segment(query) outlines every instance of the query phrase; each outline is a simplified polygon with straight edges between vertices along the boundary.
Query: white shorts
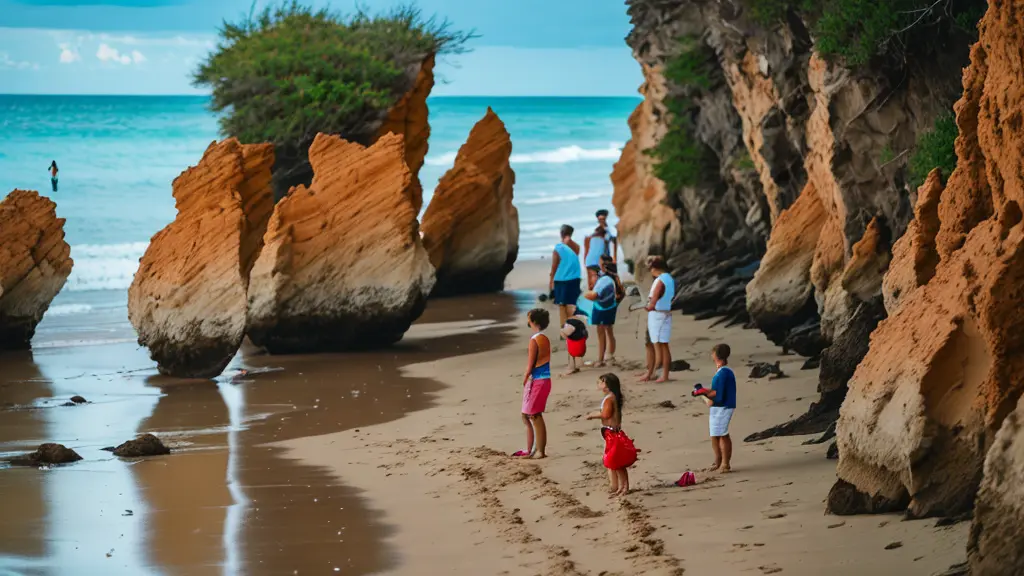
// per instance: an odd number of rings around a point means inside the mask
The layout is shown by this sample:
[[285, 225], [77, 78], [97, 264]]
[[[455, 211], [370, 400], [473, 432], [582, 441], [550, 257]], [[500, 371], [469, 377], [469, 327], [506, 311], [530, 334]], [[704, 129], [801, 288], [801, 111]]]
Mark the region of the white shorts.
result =
[[729, 434], [728, 429], [734, 410], [730, 408], [711, 406], [709, 416], [710, 437], [721, 437]]
[[670, 339], [672, 322], [672, 316], [670, 312], [654, 311], [648, 311], [648, 331], [650, 339], [652, 343], [669, 343]]

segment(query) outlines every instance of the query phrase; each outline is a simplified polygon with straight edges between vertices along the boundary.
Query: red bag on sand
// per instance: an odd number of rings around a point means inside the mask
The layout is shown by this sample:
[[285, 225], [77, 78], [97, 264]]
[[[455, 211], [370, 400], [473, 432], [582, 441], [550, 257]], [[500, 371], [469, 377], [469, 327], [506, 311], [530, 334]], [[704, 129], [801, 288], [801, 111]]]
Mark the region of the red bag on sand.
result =
[[613, 470], [625, 469], [631, 466], [636, 462], [638, 451], [635, 447], [633, 441], [621, 430], [615, 431], [609, 428], [602, 428], [602, 434], [605, 440], [605, 450], [603, 459], [603, 463], [606, 468]]

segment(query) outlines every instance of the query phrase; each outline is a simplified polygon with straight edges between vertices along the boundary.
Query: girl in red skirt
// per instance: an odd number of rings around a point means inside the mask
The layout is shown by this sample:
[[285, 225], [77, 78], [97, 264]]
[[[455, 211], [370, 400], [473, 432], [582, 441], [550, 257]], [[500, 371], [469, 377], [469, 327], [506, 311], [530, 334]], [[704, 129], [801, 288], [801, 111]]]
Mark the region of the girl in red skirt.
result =
[[[570, 318], [566, 322], [560, 332], [566, 339], [568, 356], [568, 366], [567, 371], [561, 375], [566, 376], [579, 372], [581, 367], [577, 366], [576, 358], [582, 359], [585, 356], [588, 333], [586, 325], [587, 317], [579, 313], [578, 309], [574, 309]], [[582, 360], [579, 365], [582, 366]]]
[[631, 439], [621, 430], [622, 416], [621, 412], [624, 400], [619, 379], [614, 373], [607, 373], [598, 378], [598, 389], [604, 394], [599, 411], [588, 414], [587, 419], [600, 419], [602, 423], [601, 433], [605, 440], [605, 448], [603, 462], [608, 471], [610, 483], [609, 497], [624, 496], [629, 490], [628, 468], [636, 461], [636, 450]]

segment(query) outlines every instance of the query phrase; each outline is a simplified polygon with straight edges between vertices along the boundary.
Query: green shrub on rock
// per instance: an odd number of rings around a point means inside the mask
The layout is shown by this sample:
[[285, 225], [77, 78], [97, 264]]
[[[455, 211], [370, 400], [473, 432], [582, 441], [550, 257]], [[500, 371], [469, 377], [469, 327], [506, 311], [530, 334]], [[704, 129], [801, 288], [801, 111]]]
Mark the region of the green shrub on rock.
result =
[[908, 172], [908, 184], [915, 190], [923, 184], [929, 172], [936, 167], [940, 168], [944, 178], [948, 178], [957, 164], [957, 159], [954, 146], [955, 140], [958, 135], [958, 130], [953, 113], [948, 113], [936, 119], [933, 130], [923, 133], [919, 136], [915, 150], [909, 161]]

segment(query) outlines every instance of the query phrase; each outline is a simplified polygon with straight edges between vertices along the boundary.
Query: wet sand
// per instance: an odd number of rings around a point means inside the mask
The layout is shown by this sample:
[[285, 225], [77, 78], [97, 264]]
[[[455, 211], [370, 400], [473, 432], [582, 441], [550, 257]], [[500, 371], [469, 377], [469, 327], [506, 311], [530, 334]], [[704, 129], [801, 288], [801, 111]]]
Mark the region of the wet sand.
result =
[[[271, 443], [354, 429], [394, 420], [431, 405], [443, 385], [435, 379], [400, 374], [403, 365], [498, 348], [509, 343], [508, 324], [533, 295], [503, 294], [435, 301], [402, 342], [390, 349], [371, 353], [275, 357], [245, 347], [219, 381], [186, 381], [159, 376], [145, 351], [135, 344], [121, 295], [75, 295], [74, 306], [88, 301], [90, 313], [46, 318], [39, 328], [32, 352], [0, 354], [0, 457], [31, 450], [41, 442], [56, 441], [75, 449], [85, 460], [50, 469], [0, 468], [0, 574], [290, 574], [325, 573], [368, 574], [393, 567], [398, 554], [383, 545], [390, 530], [359, 494], [314, 461], [297, 461]], [[168, 456], [134, 461], [121, 460], [102, 450], [144, 432], [157, 433], [175, 452]], [[61, 406], [75, 393], [90, 401], [83, 406]]]
[[[969, 522], [938, 528], [935, 520], [904, 521], [901, 515], [838, 517], [824, 515], [824, 500], [835, 479], [835, 461], [825, 459], [826, 444], [804, 445], [808, 437], [778, 438], [747, 444], [741, 438], [802, 413], [816, 396], [817, 370], [801, 370], [802, 358], [784, 355], [758, 332], [675, 316], [672, 352], [693, 365], [692, 371], [676, 373], [668, 384], [634, 384], [635, 366], [609, 368], [625, 379], [624, 426], [642, 452], [630, 475], [634, 491], [624, 500], [609, 500], [598, 425], [582, 418], [602, 400], [595, 381], [602, 369], [590, 368], [578, 375], [555, 379], [548, 405], [549, 458], [535, 462], [506, 456], [523, 447], [524, 429], [520, 419], [521, 383], [528, 332], [522, 319], [511, 324], [516, 337], [499, 349], [404, 366], [403, 375], [444, 382], [435, 405], [400, 419], [354, 431], [280, 443], [303, 462], [327, 465], [338, 478], [362, 492], [382, 523], [394, 527], [385, 540], [398, 555], [383, 573], [407, 575], [442, 574], [562, 575], [709, 574], [864, 575], [936, 574], [963, 560]], [[708, 352], [716, 341], [731, 344], [740, 404], [731, 428], [734, 445], [733, 473], [697, 475], [702, 484], [686, 489], [672, 485], [685, 470], [698, 470], [712, 463], [706, 406], [688, 394], [696, 382], [709, 383], [714, 371]], [[621, 312], [618, 319], [619, 357], [631, 364], [643, 358], [644, 312]], [[775, 380], [749, 378], [748, 361], [779, 362], [788, 377]], [[566, 360], [562, 351], [554, 354], [553, 370], [563, 370]], [[590, 337], [588, 357], [593, 358], [597, 339]]]

